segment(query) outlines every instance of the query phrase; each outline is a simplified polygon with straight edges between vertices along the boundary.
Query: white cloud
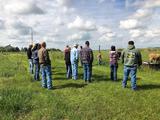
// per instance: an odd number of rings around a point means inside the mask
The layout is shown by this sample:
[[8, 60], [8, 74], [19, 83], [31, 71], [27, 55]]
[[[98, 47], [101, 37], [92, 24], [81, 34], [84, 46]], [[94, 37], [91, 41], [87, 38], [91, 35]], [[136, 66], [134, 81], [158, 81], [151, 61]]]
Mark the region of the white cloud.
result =
[[145, 36], [146, 37], [151, 38], [160, 37], [160, 28], [154, 28], [150, 30], [148, 30], [146, 31]]
[[57, 0], [58, 5], [61, 6], [70, 6], [72, 2], [71, 0]]
[[136, 38], [142, 36], [144, 34], [143, 30], [139, 29], [132, 29], [134, 30], [130, 30], [129, 33], [131, 34], [131, 38]]
[[152, 15], [152, 10], [146, 9], [138, 9], [134, 15], [132, 16], [135, 18], [144, 18], [148, 17]]
[[139, 7], [143, 5], [144, 3], [144, 1], [140, 0], [125, 0], [125, 6], [126, 8], [135, 7]]
[[7, 12], [9, 14], [25, 14], [23, 15], [30, 14], [44, 14], [44, 12], [40, 7], [39, 8], [35, 2], [37, 1], [32, 1], [28, 0], [30, 1], [26, 0], [28, 1], [17, 0], [13, 0], [9, 2], [7, 3], [9, 4], [5, 4], [4, 8], [5, 12]]
[[63, 25], [65, 23], [63, 22], [61, 17], [57, 17], [55, 20], [55, 24], [58, 25]]
[[72, 35], [68, 37], [68, 40], [75, 41], [85, 40], [89, 40], [91, 37], [89, 33], [87, 32], [79, 32], [81, 33], [76, 34], [78, 33]]
[[120, 28], [129, 29], [133, 29], [138, 27], [139, 25], [139, 24], [138, 20], [134, 19], [127, 19], [129, 20], [120, 21]]
[[160, 7], [160, 0], [146, 0], [144, 6], [146, 8], [151, 8]]
[[5, 28], [4, 23], [4, 21], [0, 19], [0, 30]]
[[111, 41], [111, 38], [106, 35], [104, 35], [100, 37], [99, 40], [99, 41], [103, 41], [103, 42], [107, 41]]
[[55, 0], [57, 1], [57, 5], [58, 7], [61, 11], [61, 12], [65, 14], [72, 13], [76, 10], [75, 9], [71, 7], [72, 3], [72, 0]]
[[109, 32], [104, 34], [98, 39], [101, 41], [110, 41], [117, 35], [113, 32]]
[[84, 20], [78, 16], [77, 16], [75, 20], [71, 23], [68, 24], [68, 28], [71, 29], [75, 29], [73, 28], [86, 31], [92, 31], [96, 30], [96, 25], [94, 23], [90, 21], [86, 21]]
[[30, 31], [30, 30], [29, 26], [28, 26], [21, 21], [23, 20], [17, 19], [11, 19], [13, 20], [8, 20], [5, 25], [5, 26], [9, 31], [9, 29], [17, 31], [19, 34], [20, 35], [28, 35]]
[[111, 31], [109, 28], [101, 26], [98, 27], [98, 32], [101, 34], [110, 33]]

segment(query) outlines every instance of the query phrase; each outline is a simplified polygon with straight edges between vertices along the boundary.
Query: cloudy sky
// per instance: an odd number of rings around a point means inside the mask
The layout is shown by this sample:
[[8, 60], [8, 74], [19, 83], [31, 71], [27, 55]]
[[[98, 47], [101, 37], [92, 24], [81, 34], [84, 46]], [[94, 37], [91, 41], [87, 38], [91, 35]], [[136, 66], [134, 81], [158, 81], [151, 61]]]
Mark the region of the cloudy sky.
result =
[[30, 33], [31, 35], [31, 28], [33, 28], [34, 36], [34, 42], [46, 41], [49, 47], [51, 47], [63, 49], [66, 44], [72, 45], [76, 43], [83, 45], [86, 40], [89, 40], [92, 48], [97, 49], [99, 44], [104, 49], [108, 48], [112, 45], [115, 45], [119, 48], [126, 47], [127, 42], [130, 40], [134, 40], [137, 47], [153, 47], [160, 46], [160, 0], [0, 0], [0, 46], [2, 46], [10, 44], [21, 47], [28, 46], [31, 41]]

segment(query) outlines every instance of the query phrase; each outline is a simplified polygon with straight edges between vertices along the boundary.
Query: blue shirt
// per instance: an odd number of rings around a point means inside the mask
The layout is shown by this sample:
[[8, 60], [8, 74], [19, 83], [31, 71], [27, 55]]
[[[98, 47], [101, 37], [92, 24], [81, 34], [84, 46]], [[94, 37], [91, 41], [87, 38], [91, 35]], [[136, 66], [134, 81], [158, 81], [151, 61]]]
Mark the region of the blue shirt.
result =
[[76, 50], [75, 46], [74, 48], [72, 48], [71, 53], [71, 57], [70, 60], [71, 58], [71, 63], [78, 63], [79, 56], [79, 52], [77, 48]]

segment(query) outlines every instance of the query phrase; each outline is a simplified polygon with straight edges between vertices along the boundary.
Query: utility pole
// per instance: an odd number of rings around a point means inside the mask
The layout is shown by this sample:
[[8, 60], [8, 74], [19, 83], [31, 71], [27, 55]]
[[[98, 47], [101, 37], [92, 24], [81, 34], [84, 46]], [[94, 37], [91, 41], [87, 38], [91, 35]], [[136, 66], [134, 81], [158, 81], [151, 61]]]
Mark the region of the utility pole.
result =
[[33, 28], [32, 27], [30, 28], [31, 32], [31, 44], [33, 44]]
[[100, 51], [100, 44], [99, 46], [99, 53]]

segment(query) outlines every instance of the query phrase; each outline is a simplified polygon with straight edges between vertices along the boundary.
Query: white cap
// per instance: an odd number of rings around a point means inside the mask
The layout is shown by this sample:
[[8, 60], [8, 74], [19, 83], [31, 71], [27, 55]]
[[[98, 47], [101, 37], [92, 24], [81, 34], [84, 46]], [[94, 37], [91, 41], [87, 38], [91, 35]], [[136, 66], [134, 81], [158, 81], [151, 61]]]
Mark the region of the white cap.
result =
[[74, 47], [77, 47], [78, 45], [79, 44], [74, 44]]

